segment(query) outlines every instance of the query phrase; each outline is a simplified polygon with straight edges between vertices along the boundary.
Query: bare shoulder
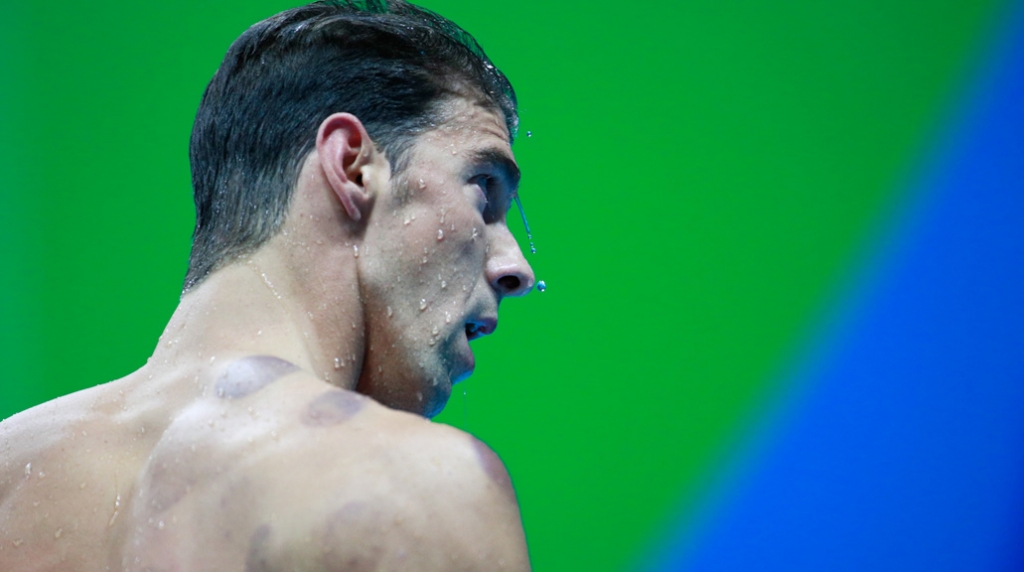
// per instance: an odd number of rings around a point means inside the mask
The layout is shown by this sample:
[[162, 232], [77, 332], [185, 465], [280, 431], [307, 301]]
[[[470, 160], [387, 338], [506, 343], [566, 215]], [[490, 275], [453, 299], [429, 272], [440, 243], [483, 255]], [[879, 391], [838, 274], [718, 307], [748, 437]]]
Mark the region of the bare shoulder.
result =
[[[367, 397], [332, 387], [296, 371], [273, 383], [221, 384], [210, 398], [183, 412], [167, 431], [138, 480], [132, 522], [143, 523], [130, 544], [141, 548], [132, 558], [186, 560], [180, 564], [189, 569], [240, 568], [251, 570], [317, 569], [322, 570], [525, 570], [529, 567], [521, 521], [510, 479], [500, 459], [483, 443], [461, 431], [382, 406]], [[190, 560], [181, 550], [187, 546], [194, 555], [221, 554], [219, 562]]]

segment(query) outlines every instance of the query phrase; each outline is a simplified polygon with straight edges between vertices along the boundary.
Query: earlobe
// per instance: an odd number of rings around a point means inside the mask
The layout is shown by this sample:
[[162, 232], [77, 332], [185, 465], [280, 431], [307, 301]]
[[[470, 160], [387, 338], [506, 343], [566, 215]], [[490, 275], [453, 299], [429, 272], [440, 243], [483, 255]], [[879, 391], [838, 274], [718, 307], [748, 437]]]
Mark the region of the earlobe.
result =
[[326, 178], [349, 218], [355, 222], [360, 221], [371, 203], [370, 196], [364, 183], [363, 168], [372, 162], [376, 151], [361, 121], [350, 113], [336, 113], [326, 118], [319, 127], [316, 142], [317, 153]]

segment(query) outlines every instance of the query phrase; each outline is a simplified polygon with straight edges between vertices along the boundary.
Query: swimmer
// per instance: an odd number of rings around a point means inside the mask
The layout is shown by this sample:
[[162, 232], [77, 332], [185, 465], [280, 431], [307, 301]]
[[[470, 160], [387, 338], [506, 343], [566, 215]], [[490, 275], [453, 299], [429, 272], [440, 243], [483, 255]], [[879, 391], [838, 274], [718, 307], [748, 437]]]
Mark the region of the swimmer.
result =
[[528, 554], [516, 497], [504, 465], [492, 450], [466, 433], [428, 420], [445, 406], [454, 385], [474, 371], [473, 340], [495, 332], [500, 301], [531, 291], [535, 278], [507, 225], [507, 214], [516, 197], [519, 173], [511, 148], [517, 121], [514, 90], [469, 35], [438, 15], [395, 0], [359, 3], [319, 3], [290, 10], [254, 25], [233, 43], [202, 98], [189, 144], [197, 220], [183, 296], [146, 365], [126, 377], [37, 406], [0, 423], [0, 571], [370, 571], [528, 571]]

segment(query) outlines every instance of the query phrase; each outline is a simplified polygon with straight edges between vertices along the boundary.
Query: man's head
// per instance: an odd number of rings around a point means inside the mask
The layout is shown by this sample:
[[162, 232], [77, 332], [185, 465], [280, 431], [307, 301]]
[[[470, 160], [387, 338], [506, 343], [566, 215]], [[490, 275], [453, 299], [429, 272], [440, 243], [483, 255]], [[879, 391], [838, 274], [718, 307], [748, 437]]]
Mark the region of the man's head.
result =
[[501, 116], [511, 142], [517, 123], [515, 94], [510, 84], [469, 34], [437, 14], [397, 0], [370, 0], [318, 3], [284, 12], [253, 26], [233, 43], [206, 91], [196, 117], [190, 149], [197, 218], [185, 290], [195, 286], [212, 271], [259, 247], [280, 230], [302, 162], [315, 145], [319, 126], [331, 113], [346, 112], [358, 117], [372, 140], [385, 154], [396, 178], [404, 171], [414, 138], [450, 120], [451, 102], [462, 98]]
[[435, 14], [395, 1], [368, 7], [316, 4], [280, 14], [251, 28], [233, 45], [204, 96], [193, 133], [191, 151], [198, 221], [186, 289], [199, 284], [210, 272], [239, 263], [257, 270], [268, 287], [272, 280], [258, 266], [271, 259], [282, 263], [269, 272], [280, 289], [282, 276], [292, 286], [285, 297], [270, 289], [304, 323], [298, 329], [312, 345], [309, 369], [393, 407], [432, 416], [445, 405], [453, 383], [471, 374], [475, 364], [469, 341], [495, 330], [501, 299], [529, 292], [535, 279], [507, 225], [507, 210], [517, 190], [519, 174], [511, 149], [517, 119], [513, 89], [465, 32]]

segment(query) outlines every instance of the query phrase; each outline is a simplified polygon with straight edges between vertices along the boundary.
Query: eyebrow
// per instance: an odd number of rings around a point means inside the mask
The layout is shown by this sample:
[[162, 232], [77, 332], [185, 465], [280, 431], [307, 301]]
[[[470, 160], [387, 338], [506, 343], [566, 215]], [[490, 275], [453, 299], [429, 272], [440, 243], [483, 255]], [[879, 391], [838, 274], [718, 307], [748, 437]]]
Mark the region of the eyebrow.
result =
[[511, 190], [514, 194], [518, 187], [521, 175], [521, 173], [515, 162], [506, 153], [494, 147], [475, 151], [470, 156], [471, 160], [477, 163], [485, 163], [493, 166], [499, 170], [507, 182]]

